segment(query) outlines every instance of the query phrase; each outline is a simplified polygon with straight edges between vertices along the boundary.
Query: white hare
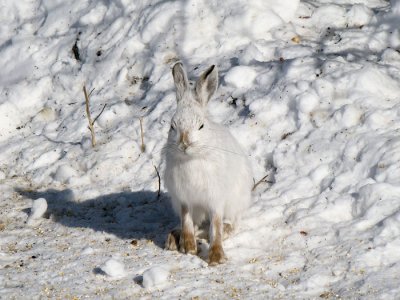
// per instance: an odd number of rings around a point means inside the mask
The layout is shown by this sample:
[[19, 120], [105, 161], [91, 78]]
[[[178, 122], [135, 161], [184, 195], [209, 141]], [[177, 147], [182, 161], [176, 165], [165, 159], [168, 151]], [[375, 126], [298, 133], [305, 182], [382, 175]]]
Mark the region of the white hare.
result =
[[172, 119], [166, 149], [165, 185], [171, 197], [174, 210], [180, 215], [181, 223], [181, 229], [178, 234], [171, 233], [168, 238], [166, 247], [170, 249], [177, 249], [186, 253], [197, 254], [195, 227], [209, 221], [209, 236], [210, 246], [208, 254], [209, 265], [214, 265], [225, 262], [226, 257], [222, 247], [222, 242], [225, 224], [235, 225], [243, 211], [251, 204], [251, 191], [253, 184], [250, 165], [247, 157], [238, 143], [231, 134], [228, 129], [212, 121], [207, 113], [207, 103], [218, 87], [218, 75], [217, 68], [213, 65], [204, 72], [193, 87], [189, 83], [186, 73], [181, 63], [176, 63], [172, 71], [176, 88], [177, 104], [177, 109]]

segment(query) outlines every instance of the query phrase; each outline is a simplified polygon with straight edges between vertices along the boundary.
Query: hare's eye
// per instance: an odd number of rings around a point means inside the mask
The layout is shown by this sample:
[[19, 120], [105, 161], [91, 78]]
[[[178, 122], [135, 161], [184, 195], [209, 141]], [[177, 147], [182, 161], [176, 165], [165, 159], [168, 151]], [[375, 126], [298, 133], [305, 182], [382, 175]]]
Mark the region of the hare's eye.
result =
[[203, 129], [204, 125], [203, 123], [199, 128], [199, 130]]

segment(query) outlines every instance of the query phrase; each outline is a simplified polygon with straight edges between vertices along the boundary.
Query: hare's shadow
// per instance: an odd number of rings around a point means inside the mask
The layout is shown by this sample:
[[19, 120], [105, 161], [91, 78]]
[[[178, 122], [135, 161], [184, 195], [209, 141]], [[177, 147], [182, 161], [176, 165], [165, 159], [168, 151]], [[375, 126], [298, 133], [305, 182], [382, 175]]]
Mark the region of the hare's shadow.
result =
[[57, 190], [35, 191], [16, 189], [17, 192], [23, 196], [32, 199], [45, 198], [48, 204], [47, 215], [57, 222], [69, 227], [91, 228], [96, 231], [101, 231], [113, 234], [123, 239], [151, 239], [157, 245], [163, 248], [168, 232], [179, 223], [179, 219], [174, 213], [169, 203], [169, 199], [164, 192], [159, 195], [155, 192], [148, 191], [126, 192], [115, 193], [101, 196], [80, 202], [74, 201], [74, 196], [72, 190], [68, 189], [64, 190]]

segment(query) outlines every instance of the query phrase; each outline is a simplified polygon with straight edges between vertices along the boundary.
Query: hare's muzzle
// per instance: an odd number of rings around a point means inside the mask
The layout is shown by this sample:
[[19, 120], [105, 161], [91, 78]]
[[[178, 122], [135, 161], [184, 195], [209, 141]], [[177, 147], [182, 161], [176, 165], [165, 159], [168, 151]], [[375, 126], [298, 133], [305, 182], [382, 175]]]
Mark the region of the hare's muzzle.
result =
[[185, 150], [189, 147], [190, 143], [189, 139], [189, 135], [187, 131], [185, 131], [180, 134], [179, 144], [182, 149]]

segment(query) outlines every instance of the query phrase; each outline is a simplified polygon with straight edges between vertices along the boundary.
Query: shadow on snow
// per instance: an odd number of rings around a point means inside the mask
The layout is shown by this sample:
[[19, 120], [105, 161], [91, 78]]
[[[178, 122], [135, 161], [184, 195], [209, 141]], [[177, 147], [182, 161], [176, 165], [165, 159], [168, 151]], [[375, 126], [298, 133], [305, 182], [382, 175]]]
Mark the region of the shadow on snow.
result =
[[123, 192], [105, 195], [79, 202], [74, 201], [74, 196], [72, 190], [68, 189], [62, 190], [55, 190], [51, 189], [42, 192], [18, 189], [15, 190], [20, 194], [31, 199], [45, 198], [48, 205], [46, 216], [51, 218], [56, 222], [69, 227], [82, 228], [90, 228], [96, 231], [104, 232], [112, 234], [122, 239], [150, 239], [158, 246], [164, 248], [165, 240], [169, 231], [179, 223], [179, 219], [173, 212], [168, 199], [164, 192], [158, 197], [156, 192], [149, 191]]

